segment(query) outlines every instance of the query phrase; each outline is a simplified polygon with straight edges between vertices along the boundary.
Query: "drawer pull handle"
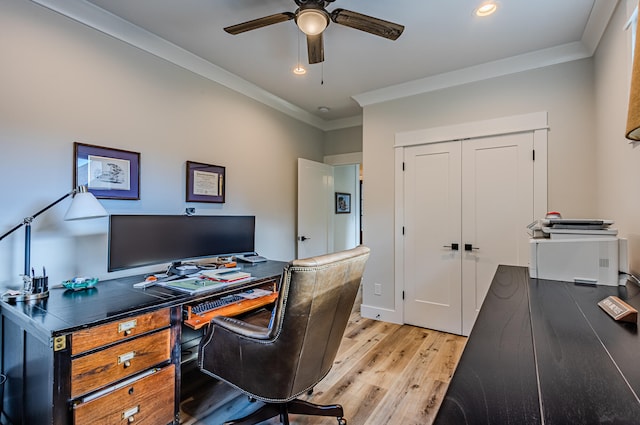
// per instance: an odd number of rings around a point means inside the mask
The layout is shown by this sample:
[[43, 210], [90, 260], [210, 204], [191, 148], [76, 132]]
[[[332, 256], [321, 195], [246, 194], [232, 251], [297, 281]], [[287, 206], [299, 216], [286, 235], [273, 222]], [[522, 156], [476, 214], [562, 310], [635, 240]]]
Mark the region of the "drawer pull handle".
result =
[[125, 335], [129, 335], [131, 334], [133, 329], [137, 326], [137, 321], [138, 320], [135, 319], [124, 322], [118, 324], [118, 332], [124, 332]]
[[122, 412], [122, 419], [125, 419], [129, 421], [127, 422], [133, 422], [135, 419], [134, 415], [138, 413], [139, 413], [139, 405]]
[[131, 366], [131, 361], [135, 356], [135, 351], [132, 351], [118, 356], [118, 364], [124, 364], [125, 369], [126, 368]]

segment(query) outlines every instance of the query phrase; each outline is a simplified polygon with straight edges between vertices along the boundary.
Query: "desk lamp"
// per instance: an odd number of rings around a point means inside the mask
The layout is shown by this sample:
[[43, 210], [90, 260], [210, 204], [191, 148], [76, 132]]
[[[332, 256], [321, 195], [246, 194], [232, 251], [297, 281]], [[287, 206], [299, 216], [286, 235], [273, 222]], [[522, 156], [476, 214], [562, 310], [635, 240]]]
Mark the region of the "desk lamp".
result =
[[88, 192], [86, 186], [78, 186], [58, 199], [31, 216], [27, 217], [20, 223], [4, 234], [0, 237], [0, 241], [24, 225], [25, 229], [25, 253], [23, 283], [23, 289], [20, 291], [15, 291], [6, 293], [1, 297], [5, 301], [26, 301], [48, 297], [48, 286], [46, 282], [47, 277], [43, 267], [43, 277], [35, 277], [35, 273], [30, 270], [31, 223], [38, 216], [71, 195], [72, 197], [72, 202], [64, 217], [64, 221], [103, 217], [109, 215], [92, 193]]

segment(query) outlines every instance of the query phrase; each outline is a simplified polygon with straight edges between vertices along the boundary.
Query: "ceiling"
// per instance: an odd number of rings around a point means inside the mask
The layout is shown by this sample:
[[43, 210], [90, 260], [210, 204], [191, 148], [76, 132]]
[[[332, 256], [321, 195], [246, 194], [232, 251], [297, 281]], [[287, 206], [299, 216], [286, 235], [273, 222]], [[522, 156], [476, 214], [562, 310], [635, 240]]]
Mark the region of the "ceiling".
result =
[[[292, 0], [68, 0], [33, 0], [47, 7], [235, 89], [323, 129], [339, 128], [361, 120], [362, 105], [562, 62], [592, 56], [618, 0], [500, 0], [498, 11], [490, 17], [477, 18], [472, 11], [484, 0], [338, 0], [327, 5], [327, 10], [342, 8], [405, 25], [405, 31], [395, 42], [334, 23], [330, 24], [324, 34], [325, 63], [308, 65], [305, 39], [292, 20], [236, 35], [227, 34], [222, 28], [264, 16], [298, 9]], [[299, 60], [307, 70], [306, 75], [298, 76], [291, 72]], [[329, 112], [321, 112], [318, 107], [329, 107]]]

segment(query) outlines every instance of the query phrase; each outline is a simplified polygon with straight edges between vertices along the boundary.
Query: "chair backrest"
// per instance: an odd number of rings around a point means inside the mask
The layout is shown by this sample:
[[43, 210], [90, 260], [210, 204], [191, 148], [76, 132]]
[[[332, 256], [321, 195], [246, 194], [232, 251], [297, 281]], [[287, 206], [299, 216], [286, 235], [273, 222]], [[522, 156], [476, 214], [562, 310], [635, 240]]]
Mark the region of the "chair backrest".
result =
[[369, 254], [369, 248], [360, 246], [353, 249], [315, 257], [291, 261], [283, 270], [278, 299], [268, 328], [257, 327], [231, 318], [216, 317], [199, 346], [199, 363], [202, 371], [225, 381], [255, 398], [265, 401], [285, 402], [291, 400], [315, 386], [331, 369], [352, 310]]
[[307, 391], [323, 378], [331, 369], [347, 325], [361, 281], [365, 265], [369, 255], [369, 248], [361, 246], [354, 249], [290, 262], [283, 272], [280, 295], [274, 315], [272, 331], [282, 346], [286, 347], [283, 353], [289, 362], [294, 373], [289, 392], [292, 396]]

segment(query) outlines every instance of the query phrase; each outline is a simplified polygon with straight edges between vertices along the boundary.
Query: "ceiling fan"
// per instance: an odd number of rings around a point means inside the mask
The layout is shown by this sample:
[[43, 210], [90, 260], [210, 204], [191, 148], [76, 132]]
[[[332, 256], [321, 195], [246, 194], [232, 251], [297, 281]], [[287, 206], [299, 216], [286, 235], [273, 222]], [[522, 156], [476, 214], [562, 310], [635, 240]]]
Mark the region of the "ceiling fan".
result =
[[309, 64], [324, 62], [323, 32], [331, 21], [349, 27], [392, 40], [396, 40], [403, 32], [405, 26], [348, 10], [338, 8], [329, 13], [325, 7], [336, 0], [294, 0], [299, 7], [295, 12], [284, 12], [267, 16], [224, 28], [226, 32], [233, 35], [294, 19], [300, 30], [306, 34]]

